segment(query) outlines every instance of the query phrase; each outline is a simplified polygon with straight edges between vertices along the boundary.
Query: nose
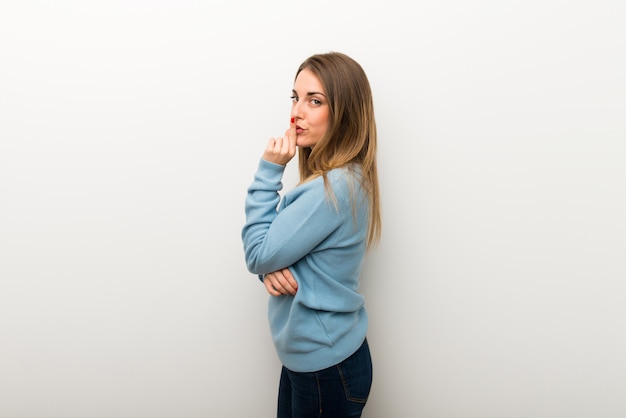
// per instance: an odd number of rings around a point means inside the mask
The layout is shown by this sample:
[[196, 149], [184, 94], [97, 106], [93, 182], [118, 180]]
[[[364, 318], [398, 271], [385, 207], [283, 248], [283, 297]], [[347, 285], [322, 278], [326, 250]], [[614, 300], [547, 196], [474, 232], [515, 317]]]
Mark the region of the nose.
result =
[[302, 110], [301, 103], [298, 101], [294, 101], [292, 105], [291, 113], [291, 117], [296, 119], [297, 120], [302, 119]]

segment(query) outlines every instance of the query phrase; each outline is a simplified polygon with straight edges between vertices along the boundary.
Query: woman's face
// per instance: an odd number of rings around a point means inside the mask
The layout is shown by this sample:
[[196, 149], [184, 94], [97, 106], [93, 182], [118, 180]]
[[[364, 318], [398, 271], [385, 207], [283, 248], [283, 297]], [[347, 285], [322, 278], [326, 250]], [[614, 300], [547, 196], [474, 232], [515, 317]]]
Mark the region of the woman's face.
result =
[[297, 137], [296, 145], [304, 147], [314, 147], [328, 130], [329, 122], [329, 107], [327, 97], [322, 85], [318, 78], [309, 69], [305, 69], [300, 72], [296, 78], [293, 89], [291, 117], [295, 118]]

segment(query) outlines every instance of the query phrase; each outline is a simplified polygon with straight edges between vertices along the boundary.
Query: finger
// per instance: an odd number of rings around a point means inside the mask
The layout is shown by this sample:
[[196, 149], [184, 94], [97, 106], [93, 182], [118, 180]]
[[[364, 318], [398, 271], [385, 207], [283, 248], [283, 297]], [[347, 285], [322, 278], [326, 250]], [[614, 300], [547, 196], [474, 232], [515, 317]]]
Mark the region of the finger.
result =
[[268, 144], [268, 147], [266, 151], [271, 157], [273, 162], [284, 164], [281, 156], [285, 154], [286, 151], [284, 150], [285, 146], [285, 142], [284, 138], [280, 137], [274, 137], [276, 138], [271, 138]]
[[285, 294], [295, 295], [298, 289], [298, 285], [290, 270], [287, 268], [273, 273], [274, 278], [275, 277], [279, 284], [281, 288], [280, 290], [284, 290]]
[[272, 280], [268, 277], [270, 275], [266, 275], [263, 282], [265, 286], [268, 293], [274, 296], [280, 296], [283, 294], [272, 284]]
[[266, 151], [273, 152], [275, 152], [274, 151], [276, 147], [276, 142], [277, 144], [276, 138], [270, 138], [268, 141], [266, 148]]
[[297, 134], [297, 127], [294, 116], [292, 117], [290, 121], [290, 126], [287, 132], [286, 136], [289, 140], [289, 148], [291, 155], [295, 155], [296, 148]]
[[297, 127], [296, 122], [294, 117], [293, 116], [290, 120], [290, 125], [289, 129], [290, 137], [294, 137], [294, 139], [297, 135], [297, 130], [296, 132]]
[[288, 294], [288, 290], [285, 287], [282, 282], [286, 281], [282, 276], [282, 275], [279, 270], [275, 272], [271, 273], [270, 280], [271, 285], [272, 289], [276, 291], [280, 294]]
[[297, 290], [287, 279], [283, 278], [282, 279], [282, 280], [279, 279], [278, 283], [274, 285], [276, 289], [280, 291], [283, 294], [295, 295], [295, 294]]
[[298, 283], [294, 277], [290, 269], [286, 268], [282, 270], [281, 271], [282, 276], [285, 281], [286, 281], [283, 285], [284, 287], [292, 289], [294, 295], [297, 291], [298, 287]]
[[280, 143], [280, 145], [277, 151], [278, 152], [282, 155], [286, 155], [288, 150], [288, 140], [286, 137], [282, 137], [277, 139]]
[[283, 141], [281, 137], [272, 138], [274, 139], [274, 144], [273, 151], [279, 154], [282, 147]]
[[287, 279], [284, 276], [279, 270], [275, 272], [271, 273], [268, 282], [269, 286], [268, 291], [275, 296], [295, 294], [295, 292], [288, 283]]
[[271, 286], [272, 290], [284, 295], [295, 295], [297, 291], [297, 283], [293, 277], [292, 273], [287, 268], [266, 275]]
[[287, 161], [291, 160], [295, 154], [296, 150], [296, 145], [295, 140], [288, 137], [287, 131], [285, 137], [280, 138], [280, 148], [275, 151], [283, 157], [287, 159]]

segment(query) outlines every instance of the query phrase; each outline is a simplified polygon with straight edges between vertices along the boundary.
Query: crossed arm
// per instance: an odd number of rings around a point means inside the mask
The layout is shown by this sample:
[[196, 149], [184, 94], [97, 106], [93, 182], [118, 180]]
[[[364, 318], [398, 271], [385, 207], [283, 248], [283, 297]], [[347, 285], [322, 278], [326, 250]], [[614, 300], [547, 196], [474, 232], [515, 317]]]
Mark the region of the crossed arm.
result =
[[[271, 138], [268, 142], [263, 158], [268, 161], [278, 164], [283, 165], [287, 164], [293, 157], [296, 151], [296, 126], [292, 117], [289, 129], [285, 133], [285, 137]], [[274, 296], [289, 295], [295, 295], [299, 286], [288, 268], [285, 268], [274, 272], [269, 273], [264, 276], [263, 282], [269, 294]]]

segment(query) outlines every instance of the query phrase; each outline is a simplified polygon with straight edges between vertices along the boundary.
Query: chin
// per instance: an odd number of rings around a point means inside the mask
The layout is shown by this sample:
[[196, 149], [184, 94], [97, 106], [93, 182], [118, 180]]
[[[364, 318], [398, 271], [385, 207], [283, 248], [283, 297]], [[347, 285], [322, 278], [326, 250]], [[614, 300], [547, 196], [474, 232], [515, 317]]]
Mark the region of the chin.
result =
[[312, 148], [315, 146], [316, 142], [309, 141], [305, 140], [301, 140], [297, 139], [296, 141], [296, 145], [301, 147], [308, 148]]

